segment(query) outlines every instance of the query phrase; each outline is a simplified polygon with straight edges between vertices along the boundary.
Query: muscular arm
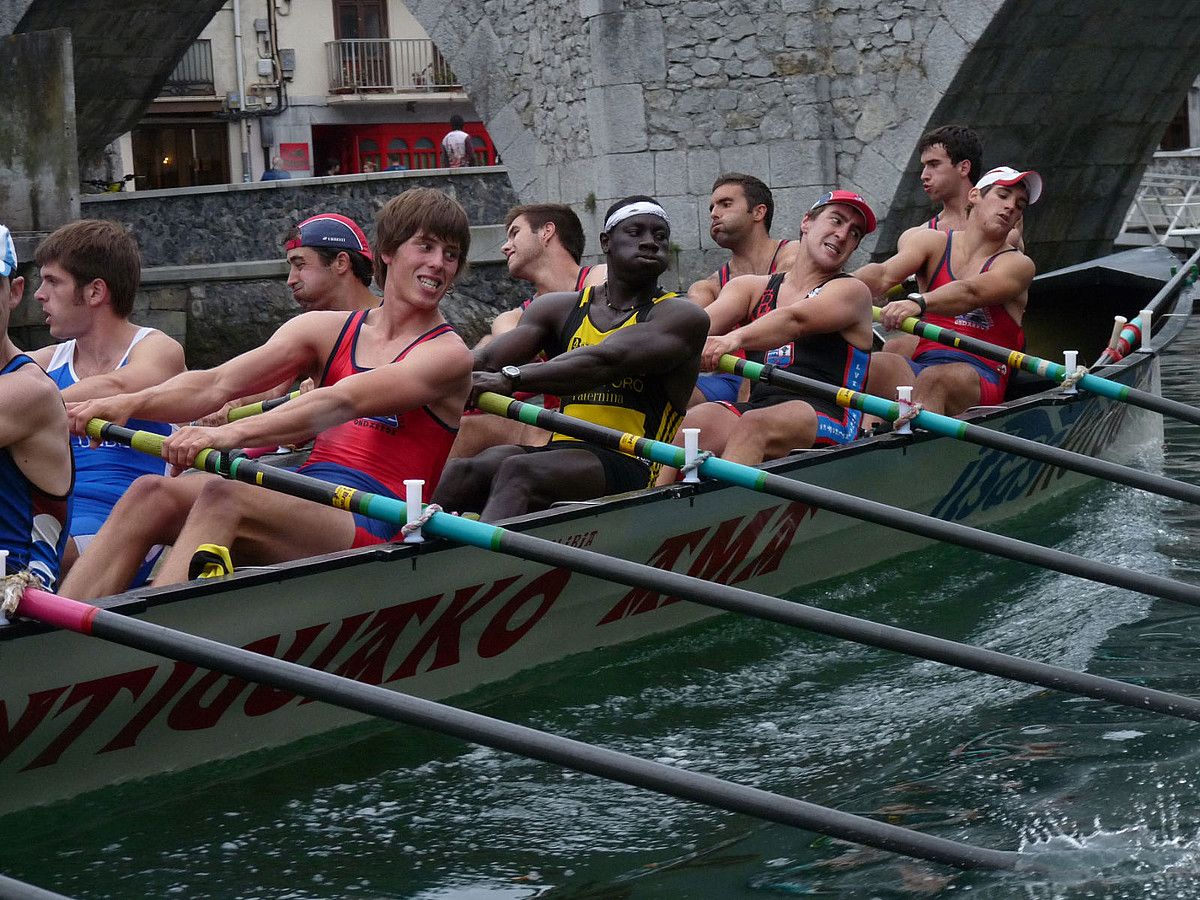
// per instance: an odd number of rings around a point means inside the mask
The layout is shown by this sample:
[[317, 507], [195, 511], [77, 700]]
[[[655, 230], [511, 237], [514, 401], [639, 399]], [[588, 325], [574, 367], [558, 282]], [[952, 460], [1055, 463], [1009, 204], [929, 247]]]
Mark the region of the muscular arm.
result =
[[714, 273], [706, 278], [694, 282], [687, 291], [687, 299], [701, 308], [706, 308], [718, 298], [721, 289], [718, 274]]
[[84, 378], [62, 391], [64, 400], [74, 402], [139, 391], [145, 388], [160, 384], [185, 370], [183, 347], [179, 343], [165, 334], [155, 331], [138, 342], [131, 351], [126, 365], [111, 372]]
[[884, 262], [867, 264], [854, 272], [854, 276], [867, 285], [873, 297], [880, 297], [889, 289], [926, 268], [930, 261], [938, 258], [945, 251], [946, 233], [918, 226], [905, 231], [898, 242], [896, 254]]
[[136, 392], [70, 404], [73, 431], [83, 433], [89, 418], [98, 417], [122, 423], [132, 416], [167, 422], [190, 421], [219, 408], [228, 400], [267, 390], [312, 368], [316, 360], [323, 359], [338, 328], [328, 318], [333, 316], [339, 324], [344, 316], [340, 313], [313, 312], [305, 314], [287, 322], [262, 346], [246, 352], [214, 369], [181, 373], [161, 384], [148, 387]]
[[66, 417], [57, 387], [44, 373], [30, 366], [26, 366], [0, 378], [0, 447], [6, 448], [21, 471], [36, 484], [53, 494], [64, 494], [70, 489], [71, 477], [69, 438]]
[[568, 394], [626, 376], [666, 374], [687, 362], [698, 360], [707, 330], [708, 319], [703, 310], [678, 298], [661, 302], [646, 321], [621, 329], [599, 344], [568, 351], [544, 363], [523, 368], [520, 387], [524, 390], [562, 394]]
[[1027, 292], [1035, 273], [1035, 266], [1031, 259], [1019, 252], [1007, 252], [997, 258], [989, 270], [974, 276], [951, 282], [925, 294], [927, 311], [946, 316], [954, 316], [976, 308], [1016, 302], [1023, 309]]
[[513, 327], [484, 344], [477, 346], [473, 352], [475, 371], [497, 372], [504, 365], [526, 363], [548, 347], [553, 341], [567, 313], [578, 299], [578, 294], [571, 292], [559, 292], [538, 296], [520, 316]]
[[769, 281], [769, 276], [747, 275], [731, 279], [721, 291], [715, 302], [705, 309], [710, 319], [709, 334], [725, 334], [748, 318], [752, 304], [764, 291]]

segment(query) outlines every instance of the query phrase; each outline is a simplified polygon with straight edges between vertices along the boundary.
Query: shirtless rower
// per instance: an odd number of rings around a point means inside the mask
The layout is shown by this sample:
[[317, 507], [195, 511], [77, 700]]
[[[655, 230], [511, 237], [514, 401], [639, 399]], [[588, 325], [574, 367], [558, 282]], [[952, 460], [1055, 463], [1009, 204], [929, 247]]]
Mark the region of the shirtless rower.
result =
[[[480, 341], [478, 348], [514, 328], [535, 297], [548, 293], [580, 290], [605, 282], [606, 265], [584, 266], [581, 262], [585, 246], [585, 237], [579, 218], [570, 207], [562, 204], [529, 204], [510, 208], [505, 221], [506, 239], [501, 249], [506, 258], [509, 273], [512, 277], [533, 283], [534, 295], [518, 307], [499, 314], [493, 321], [490, 334]], [[450, 454], [451, 459], [473, 456], [490, 447], [501, 445], [542, 446], [549, 440], [549, 433], [533, 426], [473, 410], [463, 417], [458, 437]]]
[[[600, 286], [539, 296], [528, 308], [515, 328], [475, 352], [474, 392], [493, 391], [508, 395], [517, 390], [557, 393], [566, 414], [642, 436], [670, 441], [678, 425], [695, 382], [708, 319], [698, 307], [658, 287], [658, 278], [666, 270], [670, 228], [666, 213], [654, 199], [635, 195], [609, 208], [600, 241], [608, 266], [608, 279]], [[514, 445], [491, 448], [475, 457], [450, 462], [434, 499], [446, 509], [481, 512], [482, 519], [493, 521], [549, 507], [555, 502], [580, 500], [647, 487], [655, 474], [651, 466], [633, 456], [594, 446], [555, 433], [544, 448]], [[549, 358], [544, 362], [531, 362], [541, 352]]]
[[[718, 245], [731, 252], [730, 259], [711, 275], [692, 284], [688, 292], [688, 299], [706, 309], [731, 279], [743, 275], [768, 275], [789, 270], [797, 256], [797, 242], [786, 239], [772, 239], [769, 234], [774, 214], [774, 201], [769, 187], [757, 177], [740, 173], [726, 173], [718, 177], [714, 183], [710, 200], [710, 235]], [[725, 373], [707, 372], [700, 375], [689, 406], [709, 401], [733, 401], [745, 398], [742, 379]]]
[[18, 349], [7, 335], [10, 318], [23, 297], [24, 279], [16, 274], [17, 256], [9, 228], [0, 225], [0, 550], [8, 551], [3, 574], [15, 574], [27, 570], [35, 576], [45, 589], [53, 589], [58, 581], [67, 532], [73, 472], [67, 417], [57, 386], [33, 360]]
[[[703, 368], [714, 369], [722, 355], [739, 351], [765, 351], [765, 362], [838, 386], [860, 390], [866, 378], [871, 344], [871, 294], [861, 282], [841, 271], [849, 257], [877, 224], [873, 210], [859, 194], [837, 189], [820, 197], [802, 219], [795, 261], [787, 273], [742, 276], [731, 280], [708, 310], [711, 324], [703, 356]], [[861, 413], [820, 398], [801, 398], [793, 392], [760, 383], [753, 385], [747, 402], [709, 402], [689, 410], [682, 427], [700, 427], [700, 448], [750, 466], [788, 454], [791, 449], [847, 443], [858, 436]], [[675, 469], [664, 469], [657, 483], [668, 484], [676, 477]]]
[[[62, 342], [33, 351], [30, 356], [49, 373], [68, 403], [130, 392], [161, 383], [184, 370], [184, 350], [178, 342], [161, 331], [130, 322], [141, 270], [138, 244], [124, 226], [108, 220], [81, 220], [60, 227], [41, 242], [34, 254], [42, 279], [34, 298], [40, 303], [52, 336]], [[165, 474], [164, 463], [112, 441], [92, 447], [86, 437], [72, 437], [71, 445], [77, 474], [63, 571], [64, 575], [100, 528], [126, 489], [142, 474]], [[137, 420], [132, 427], [167, 435], [169, 427], [156, 422]], [[135, 583], [143, 583], [154, 558], [143, 564]]]
[[[320, 386], [272, 411], [217, 427], [186, 426], [165, 440], [164, 455], [174, 466], [189, 466], [200, 449], [301, 442], [317, 435], [313, 452], [299, 472], [386, 496], [402, 496], [405, 478], [423, 478], [429, 486], [437, 482], [470, 389], [471, 354], [439, 313], [439, 304], [460, 272], [471, 240], [466, 214], [456, 201], [433, 189], [412, 189], [390, 200], [377, 216], [376, 275], [384, 290], [383, 305], [363, 312], [310, 312], [287, 322], [264, 344], [212, 370], [184, 373], [160, 385], [136, 393], [71, 405], [73, 427], [81, 432], [93, 416], [120, 422], [135, 414], [156, 419], [184, 421], [227, 400], [301, 375], [315, 374]], [[397, 529], [366, 517], [209, 475], [181, 478], [144, 477], [135, 482], [63, 585], [69, 595], [90, 599], [123, 590], [148, 545], [174, 543], [154, 582], [157, 586], [186, 580], [192, 555], [202, 542], [228, 546], [236, 565], [268, 564], [392, 540]]]
[[[1008, 243], [1010, 231], [1023, 220], [1025, 207], [1039, 199], [1043, 181], [1037, 173], [1003, 166], [987, 171], [970, 193], [971, 208], [965, 228], [948, 233], [927, 229], [912, 230], [903, 234], [896, 254], [886, 262], [869, 264], [855, 273], [877, 296], [914, 274], [922, 291], [888, 303], [881, 312], [883, 326], [895, 330], [906, 317], [922, 317], [925, 321], [1012, 349], [1020, 349], [1024, 340], [1021, 324], [1035, 268], [1029, 257]], [[911, 356], [889, 351], [873, 354], [867, 392], [893, 399], [898, 385], [913, 385], [913, 401], [932, 411], [954, 416], [972, 406], [1002, 403], [1009, 374], [1006, 365], [923, 339], [916, 343]]]

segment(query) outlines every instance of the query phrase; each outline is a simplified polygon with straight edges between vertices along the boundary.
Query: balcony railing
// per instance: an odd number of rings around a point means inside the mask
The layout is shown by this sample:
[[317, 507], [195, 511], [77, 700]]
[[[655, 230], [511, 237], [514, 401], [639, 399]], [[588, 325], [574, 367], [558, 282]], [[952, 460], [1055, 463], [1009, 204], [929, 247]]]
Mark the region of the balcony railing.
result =
[[168, 78], [160, 92], [160, 96], [169, 97], [203, 96], [208, 97], [215, 96], [215, 88], [211, 44], [210, 40], [202, 39], [193, 42]]
[[367, 92], [392, 93], [447, 91], [462, 90], [458, 80], [432, 41], [421, 39], [346, 39], [326, 43], [330, 92], [336, 94]]

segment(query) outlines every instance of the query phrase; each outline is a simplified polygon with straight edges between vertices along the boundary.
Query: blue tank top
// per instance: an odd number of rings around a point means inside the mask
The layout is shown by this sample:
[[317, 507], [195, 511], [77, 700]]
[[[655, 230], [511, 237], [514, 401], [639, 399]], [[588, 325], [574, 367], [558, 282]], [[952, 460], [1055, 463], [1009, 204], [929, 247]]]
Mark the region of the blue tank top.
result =
[[[49, 591], [55, 588], [59, 577], [62, 555], [68, 535], [66, 524], [69, 520], [71, 500], [70, 495], [56, 496], [41, 490], [28, 479], [16, 464], [7, 448], [0, 448], [0, 549], [7, 550], [6, 574], [13, 574], [27, 569], [33, 573]], [[24, 366], [35, 364], [28, 356], [18, 355], [0, 370], [0, 376], [9, 374]]]
[[[86, 437], [73, 436], [71, 445], [76, 469], [74, 501], [69, 531], [71, 536], [96, 534], [115, 505], [135, 479], [146, 474], [165, 475], [165, 462], [113, 441], [106, 441], [96, 448], [91, 448]], [[57, 347], [48, 367], [48, 373], [62, 391], [80, 381], [72, 367], [76, 342], [70, 339]], [[140, 419], [132, 419], [127, 423], [129, 428], [167, 435], [171, 430], [169, 425]], [[133, 347], [154, 329], [140, 328], [116, 368], [126, 365]]]

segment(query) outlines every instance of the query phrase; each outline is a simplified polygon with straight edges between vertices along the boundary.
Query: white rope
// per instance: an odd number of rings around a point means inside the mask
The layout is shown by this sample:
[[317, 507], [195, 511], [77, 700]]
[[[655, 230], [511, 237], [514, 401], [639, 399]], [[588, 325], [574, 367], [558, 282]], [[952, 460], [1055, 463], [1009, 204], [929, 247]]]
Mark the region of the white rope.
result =
[[713, 456], [712, 451], [700, 451], [690, 463], [686, 463], [679, 471], [685, 476], [698, 469], [705, 461]]
[[401, 527], [401, 534], [406, 537], [419, 530], [437, 513], [442, 511], [442, 507], [437, 504], [428, 504], [424, 509], [419, 517], [412, 522], [408, 523]]
[[900, 404], [903, 411], [893, 422], [893, 428], [898, 429], [911, 423], [924, 409], [923, 404], [907, 402], [907, 403]]
[[11, 619], [17, 612], [25, 589], [28, 587], [43, 588], [42, 582], [29, 569], [20, 572], [4, 576], [2, 580], [3, 588], [3, 600], [0, 604], [0, 612], [6, 617]]
[[1080, 364], [1073, 373], [1069, 373], [1064, 379], [1061, 384], [1064, 389], [1068, 389], [1072, 388], [1088, 373], [1088, 369]]

